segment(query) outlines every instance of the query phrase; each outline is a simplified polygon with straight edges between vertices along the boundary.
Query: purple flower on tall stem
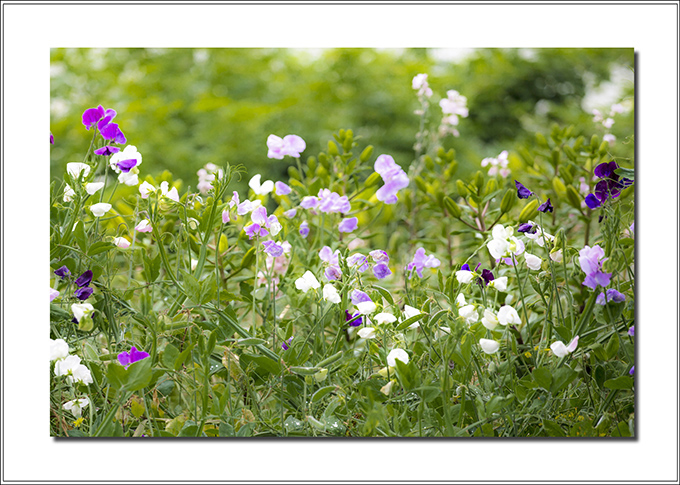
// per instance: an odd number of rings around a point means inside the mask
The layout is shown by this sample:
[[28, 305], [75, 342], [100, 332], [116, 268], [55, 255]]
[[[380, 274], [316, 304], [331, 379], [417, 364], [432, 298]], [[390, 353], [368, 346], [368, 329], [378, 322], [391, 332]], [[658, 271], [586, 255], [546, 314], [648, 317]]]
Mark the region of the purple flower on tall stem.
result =
[[108, 145], [106, 146], [105, 146], [95, 150], [94, 153], [98, 155], [105, 156], [109, 156], [119, 152], [120, 148], [114, 146], [110, 146]]
[[585, 199], [585, 203], [590, 209], [594, 209], [598, 207], [610, 197], [615, 198], [620, 195], [621, 190], [632, 184], [632, 180], [624, 178], [622, 179], [615, 172], [619, 167], [615, 161], [600, 163], [594, 170], [594, 175], [601, 179], [595, 186], [594, 194], [589, 194]]
[[592, 247], [586, 246], [579, 252], [579, 263], [582, 270], [586, 275], [583, 285], [595, 290], [598, 285], [604, 287], [608, 286], [611, 279], [612, 273], [605, 273], [601, 271], [602, 265], [608, 258], [604, 258], [604, 251], [598, 244]]
[[525, 199], [532, 195], [533, 193], [522, 184], [516, 180], [515, 181], [515, 186], [516, 184], [518, 198], [523, 199]]
[[[487, 285], [492, 281], [494, 280], [494, 276], [492, 272], [491, 271], [487, 269], [483, 269], [482, 272], [481, 278], [483, 279], [485, 285]], [[482, 281], [480, 280], [477, 282], [481, 285]]]
[[52, 133], [50, 131], [50, 143], [53, 144], [54, 144], [54, 138]]
[[253, 239], [253, 238], [258, 236], [263, 237], [269, 234], [266, 228], [263, 227], [256, 223], [252, 223], [244, 228], [245, 233], [249, 236], [249, 239]]
[[352, 304], [356, 305], [359, 303], [363, 302], [372, 301], [368, 294], [358, 289], [356, 289], [352, 291], [351, 296], [351, 300]]
[[276, 195], [277, 195], [281, 196], [290, 194], [291, 190], [291, 188], [286, 184], [280, 181], [275, 182], [275, 187]]
[[373, 273], [376, 278], [381, 279], [382, 279], [392, 274], [392, 273], [388, 266], [385, 262], [381, 262], [373, 266]]
[[127, 140], [123, 133], [119, 128], [118, 124], [114, 123], [110, 123], [100, 129], [100, 133], [105, 140], [112, 141], [119, 144], [125, 144]]
[[54, 274], [62, 278], [62, 279], [67, 277], [71, 274], [69, 269], [65, 266], [63, 266], [54, 271]]
[[437, 267], [442, 263], [433, 255], [426, 256], [425, 249], [421, 247], [417, 249], [413, 259], [407, 266], [407, 271], [415, 270], [419, 277], [423, 277], [422, 272], [424, 268], [433, 268]]
[[394, 160], [390, 155], [383, 154], [378, 157], [374, 165], [374, 170], [380, 175], [385, 184], [376, 192], [377, 199], [387, 204], [393, 204], [397, 202], [397, 192], [402, 189], [406, 188], [409, 184], [409, 180], [407, 175], [404, 171]]
[[339, 225], [338, 229], [340, 233], [347, 233], [352, 232], [357, 229], [358, 225], [358, 217], [353, 217], [351, 218], [347, 218], [343, 219]]
[[553, 212], [553, 206], [551, 205], [550, 198], [548, 198], [543, 204], [539, 205], [538, 209], [536, 209], [540, 212]]
[[125, 352], [119, 353], [117, 357], [120, 364], [127, 368], [131, 364], [149, 357], [149, 354], [143, 351], [139, 351], [132, 345], [130, 352]]
[[88, 286], [92, 280], [93, 276], [93, 274], [91, 270], [87, 270], [82, 274], [75, 280], [75, 284], [79, 287], [81, 287]]
[[596, 304], [600, 305], [604, 305], [608, 302], [612, 301], [616, 303], [624, 302], [626, 299], [625, 295], [624, 295], [615, 289], [611, 288], [606, 291], [606, 301], [605, 298], [605, 293], [603, 292], [599, 294], [596, 300]]
[[291, 337], [286, 341], [284, 341], [281, 345], [282, 349], [285, 351], [289, 349], [293, 339], [293, 337]]
[[275, 242], [270, 240], [261, 243], [265, 248], [266, 253], [273, 257], [278, 257], [284, 254], [283, 247]]
[[86, 287], [79, 288], [75, 290], [74, 294], [78, 299], [82, 301], [86, 300], [92, 295], [93, 291], [93, 289], [89, 287], [85, 286]]

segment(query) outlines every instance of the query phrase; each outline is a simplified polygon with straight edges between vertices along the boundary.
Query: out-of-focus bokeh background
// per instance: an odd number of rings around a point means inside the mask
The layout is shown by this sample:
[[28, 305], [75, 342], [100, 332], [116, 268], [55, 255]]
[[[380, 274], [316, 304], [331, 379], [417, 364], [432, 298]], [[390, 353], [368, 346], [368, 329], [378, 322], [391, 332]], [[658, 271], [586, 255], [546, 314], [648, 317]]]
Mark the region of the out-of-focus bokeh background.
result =
[[[338, 129], [351, 128], [362, 145], [375, 145], [374, 155], [388, 153], [405, 168], [413, 161], [415, 136], [419, 126], [418, 101], [410, 82], [417, 73], [428, 73], [433, 92], [430, 115], [436, 128], [442, 116], [437, 101], [453, 88], [468, 98], [469, 117], [460, 121], [458, 138], [448, 136], [443, 148], [455, 147], [461, 175], [478, 170], [481, 159], [494, 156], [534, 137], [537, 131], [549, 134], [551, 123], [574, 124], [578, 133], [603, 135], [602, 125], [593, 122], [592, 108], [608, 111], [612, 104], [622, 101], [632, 108], [634, 87], [634, 50], [630, 49], [186, 49], [53, 49], [51, 53], [51, 130], [56, 141], [51, 150], [51, 177], [61, 178], [67, 161], [82, 161], [91, 138], [80, 121], [83, 110], [100, 105], [118, 111], [116, 120], [130, 143], [143, 155], [140, 178], [166, 170], [195, 188], [197, 170], [207, 163], [244, 164], [249, 172], [238, 186], [243, 189], [251, 175], [262, 172], [264, 179], [283, 180], [290, 161], [267, 159], [266, 136], [296, 134], [308, 142], [303, 157], [317, 154]], [[610, 130], [622, 144], [633, 135], [634, 123], [633, 109], [627, 110]]]

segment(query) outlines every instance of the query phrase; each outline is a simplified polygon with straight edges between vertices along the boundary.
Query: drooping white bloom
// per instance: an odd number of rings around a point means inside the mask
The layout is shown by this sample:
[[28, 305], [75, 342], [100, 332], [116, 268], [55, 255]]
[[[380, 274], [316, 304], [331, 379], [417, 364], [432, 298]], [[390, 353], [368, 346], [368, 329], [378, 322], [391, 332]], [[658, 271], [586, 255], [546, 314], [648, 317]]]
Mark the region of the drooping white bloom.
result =
[[75, 367], [72, 372], [72, 375], [67, 378], [70, 382], [76, 381], [74, 382], [81, 383], [87, 385], [93, 383], [93, 379], [90, 370], [85, 366], [81, 364]]
[[390, 380], [387, 384], [380, 389], [380, 392], [387, 396], [389, 396], [390, 393], [393, 386], [395, 382], [395, 380]]
[[500, 309], [497, 314], [498, 322], [502, 325], [506, 326], [510, 324], [521, 324], [521, 320], [518, 313], [512, 306], [508, 305], [503, 305]]
[[383, 313], [379, 313], [372, 318], [374, 319], [376, 323], [380, 324], [387, 323], [392, 323], [396, 321], [397, 319], [393, 314], [386, 312], [381, 312]]
[[111, 204], [107, 203], [96, 203], [98, 204], [93, 204], [90, 208], [90, 210], [95, 217], [101, 217], [106, 213], [111, 210], [112, 206]]
[[499, 277], [489, 282], [488, 286], [491, 287], [495, 288], [497, 291], [501, 292], [505, 292], [507, 288], [508, 277]]
[[63, 199], [64, 202], [71, 202], [73, 198], [76, 194], [74, 190], [70, 185], [66, 184], [64, 188]]
[[341, 302], [341, 298], [336, 288], [331, 284], [326, 284], [323, 289], [323, 299], [332, 303], [336, 304]]
[[261, 178], [261, 174], [255, 174], [250, 180], [248, 184], [250, 188], [254, 191], [256, 195], [266, 195], [274, 190], [274, 182], [270, 180], [266, 180], [264, 183], [260, 183]]
[[396, 366], [396, 360], [399, 360], [405, 364], [408, 364], [410, 358], [408, 354], [405, 350], [398, 348], [391, 350], [387, 357], [387, 363], [390, 368]]
[[75, 303], [71, 305], [71, 309], [75, 318], [79, 323], [82, 318], [90, 315], [94, 311], [94, 307], [88, 303]]
[[73, 400], [64, 403], [63, 408], [64, 409], [71, 412], [76, 418], [82, 417], [82, 410], [89, 404], [89, 400], [86, 398], [81, 398]]
[[521, 254], [524, 250], [524, 245], [522, 241], [513, 236], [514, 229], [511, 226], [505, 227], [501, 225], [495, 225], [492, 231], [492, 240], [487, 243], [487, 247], [491, 255], [496, 259], [500, 259], [510, 257], [512, 254], [517, 255]]
[[178, 192], [176, 187], [172, 187], [172, 189], [168, 190], [169, 186], [169, 182], [165, 181], [161, 183], [160, 187], [162, 195], [176, 202], [179, 202], [179, 197]]
[[466, 305], [462, 306], [459, 310], [459, 314], [465, 321], [469, 325], [478, 321], [479, 317], [474, 305], [470, 304], [471, 305]]
[[361, 328], [358, 332], [359, 337], [363, 338], [364, 339], [371, 339], [376, 337], [375, 333], [375, 329], [372, 327], [363, 327], [365, 328]]
[[152, 232], [152, 227], [149, 220], [147, 219], [143, 219], [143, 220], [139, 222], [137, 226], [134, 227], [136, 231], [141, 233]]
[[456, 277], [459, 283], [463, 284], [467, 284], [472, 282], [474, 278], [474, 274], [472, 271], [464, 270], [458, 270], [460, 271], [456, 271]]
[[467, 305], [464, 295], [461, 293], [459, 293], [456, 298], [456, 305], [458, 309]]
[[320, 288], [320, 284], [312, 272], [308, 270], [304, 273], [302, 277], [298, 278], [295, 283], [297, 289], [302, 291], [306, 293], [311, 289], [316, 289]]
[[499, 342], [492, 340], [483, 338], [478, 341], [483, 351], [488, 354], [493, 354], [498, 351], [500, 346]]
[[80, 162], [71, 162], [67, 164], [67, 172], [74, 180], [78, 179], [82, 171], [83, 174], [83, 179], [89, 175], [91, 168], [90, 166], [84, 163]]
[[573, 340], [567, 345], [560, 341], [553, 342], [550, 347], [555, 356], [560, 357], [564, 357], [571, 353], [576, 349], [578, 344], [579, 336], [575, 336]]
[[121, 172], [118, 176], [118, 182], [127, 186], [135, 186], [139, 183], [138, 174], [138, 168], [134, 168], [127, 172]]
[[549, 255], [551, 259], [552, 260], [557, 263], [561, 263], [563, 260], [563, 256], [562, 249], [560, 249], [556, 251], [555, 250], [551, 251]]
[[377, 308], [377, 306], [374, 302], [370, 301], [364, 301], [356, 304], [357, 309], [361, 315], [368, 315], [374, 312]]
[[114, 238], [113, 243], [118, 247], [122, 249], [124, 249], [129, 248], [131, 243], [130, 242], [127, 238], [123, 237], [118, 237]]
[[542, 261], [540, 257], [534, 255], [529, 253], [525, 253], [525, 258], [527, 267], [532, 270], [540, 270]]
[[86, 191], [89, 195], [93, 195], [105, 185], [104, 182], [91, 182], [93, 183], [88, 183], [84, 186]]
[[79, 366], [81, 361], [80, 357], [73, 355], [67, 355], [65, 358], [56, 360], [54, 370], [56, 376], [64, 376], [72, 374], [74, 369]]
[[482, 319], [482, 323], [484, 327], [490, 330], [494, 330], [498, 325], [499, 321], [496, 315], [490, 309], [484, 309], [484, 315]]
[[150, 183], [145, 181], [140, 185], [138, 189], [140, 193], [142, 198], [144, 199], [148, 198], [149, 194], [155, 192], [156, 188], [151, 184]]
[[67, 343], [62, 339], [58, 339], [54, 340], [50, 339], [50, 361], [62, 359], [68, 357], [70, 349]]

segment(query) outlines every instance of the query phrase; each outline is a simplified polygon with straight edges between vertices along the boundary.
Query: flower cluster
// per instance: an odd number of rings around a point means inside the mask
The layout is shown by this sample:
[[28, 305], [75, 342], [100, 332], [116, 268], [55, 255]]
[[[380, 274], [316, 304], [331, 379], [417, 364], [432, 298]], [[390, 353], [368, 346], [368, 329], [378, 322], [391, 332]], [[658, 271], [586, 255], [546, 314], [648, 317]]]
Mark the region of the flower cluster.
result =
[[127, 141], [118, 124], [111, 121], [116, 117], [116, 111], [112, 109], [104, 109], [100, 104], [98, 107], [85, 110], [82, 116], [82, 122], [88, 131], [92, 127], [96, 124], [100, 134], [106, 140], [114, 142], [114, 143], [123, 144]]
[[133, 145], [129, 145], [123, 150], [112, 154], [109, 160], [109, 166], [114, 172], [119, 174], [118, 179], [119, 182], [128, 186], [136, 186], [139, 182], [138, 177], [139, 169], [137, 168], [142, 162], [142, 156]]
[[290, 156], [295, 158], [299, 158], [301, 153], [306, 149], [306, 143], [302, 138], [296, 135], [286, 135], [283, 139], [271, 133], [267, 139], [268, 155], [267, 153], [268, 158], [277, 159], [282, 159], [286, 156]]
[[[424, 248], [421, 247], [416, 250], [413, 260], [408, 264], [406, 269], [411, 272], [415, 269], [416, 272], [421, 279], [423, 275], [422, 271], [425, 268], [435, 268], [440, 266], [441, 262], [432, 253], [427, 257]], [[412, 272], [410, 277], [413, 276]]]
[[488, 173], [489, 176], [494, 176], [499, 173], [503, 178], [507, 178], [511, 173], [508, 167], [509, 162], [508, 159], [508, 154], [507, 150], [503, 150], [497, 157], [493, 158], [494, 157], [484, 158], [481, 162], [481, 166], [485, 167], [489, 166]]
[[276, 236], [282, 228], [277, 216], [273, 215], [267, 216], [267, 211], [265, 207], [260, 206], [252, 211], [251, 217], [252, 223], [244, 227], [244, 230], [251, 240], [255, 237], [262, 237], [271, 233], [272, 236]]
[[[592, 112], [593, 116], [593, 122], [597, 123], [601, 123], [605, 130], [609, 131], [615, 122], [614, 117], [616, 114], [620, 114], [624, 112], [625, 108], [621, 104], [617, 103], [611, 106], [608, 116], [604, 117], [606, 116], [599, 110], [595, 108]], [[603, 140], [608, 142], [610, 145], [614, 143], [616, 139], [614, 135], [608, 132], [603, 136]]]
[[376, 192], [377, 199], [387, 204], [393, 204], [397, 202], [397, 192], [409, 186], [409, 180], [407, 175], [403, 170], [394, 160], [390, 155], [383, 154], [378, 157], [374, 165], [375, 172], [379, 174], [385, 184]]
[[467, 98], [455, 90], [447, 90], [447, 98], [441, 99], [439, 104], [444, 115], [448, 115], [443, 118], [440, 127], [440, 133], [442, 136], [448, 133], [452, 134], [457, 138], [460, 134], [456, 128], [459, 123], [459, 116], [467, 119], [469, 112], [467, 105]]
[[222, 178], [223, 172], [215, 164], [209, 163], [202, 168], [197, 171], [198, 181], [197, 188], [201, 194], [205, 194], [214, 188], [213, 187], [212, 183], [216, 178]]
[[50, 339], [50, 361], [55, 361], [54, 372], [56, 376], [66, 376], [69, 383], [81, 383], [87, 385], [93, 383], [93, 379], [90, 371], [85, 365], [81, 364], [81, 360], [78, 356], [69, 354], [70, 350], [68, 344], [62, 339], [58, 339], [54, 340]]

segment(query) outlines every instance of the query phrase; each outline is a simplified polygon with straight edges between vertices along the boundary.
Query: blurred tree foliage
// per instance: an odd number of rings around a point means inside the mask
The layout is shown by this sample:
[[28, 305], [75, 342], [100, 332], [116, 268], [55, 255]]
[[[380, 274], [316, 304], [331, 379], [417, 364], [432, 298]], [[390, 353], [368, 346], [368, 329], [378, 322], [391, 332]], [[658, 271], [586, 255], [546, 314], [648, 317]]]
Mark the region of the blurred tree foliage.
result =
[[[374, 144], [374, 154], [389, 153], [404, 167], [412, 161], [414, 138], [419, 125], [417, 97], [411, 87], [412, 76], [425, 71], [434, 92], [430, 113], [435, 130], [442, 115], [437, 103], [451, 88], [467, 96], [470, 116], [459, 123], [460, 138], [448, 137], [445, 148], [455, 147], [462, 173], [477, 170], [479, 161], [533, 137], [536, 131], [548, 132], [551, 122], [572, 123], [590, 133], [597, 132], [590, 113], [583, 111], [582, 102], [587, 90], [609, 80], [613, 68], [634, 69], [633, 49], [480, 49], [459, 62], [438, 62], [429, 49], [408, 49], [400, 52], [368, 49], [331, 49], [313, 53], [281, 49], [53, 49], [51, 53], [51, 129], [56, 142], [51, 151], [51, 176], [60, 178], [67, 161], [81, 161], [91, 138], [79, 120], [83, 110], [100, 104], [118, 111], [117, 121], [129, 141], [144, 155], [141, 176], [167, 169], [193, 187], [196, 183], [196, 171], [207, 163], [243, 163], [249, 172], [240, 185], [241, 189], [252, 174], [262, 173], [265, 178], [282, 179], [290, 162], [267, 159], [266, 136], [298, 134], [308, 142], [304, 156], [316, 155], [339, 128], [352, 128], [363, 144]], [[612, 129], [620, 141], [633, 134], [633, 113]], [[623, 93], [632, 98], [632, 82]]]

